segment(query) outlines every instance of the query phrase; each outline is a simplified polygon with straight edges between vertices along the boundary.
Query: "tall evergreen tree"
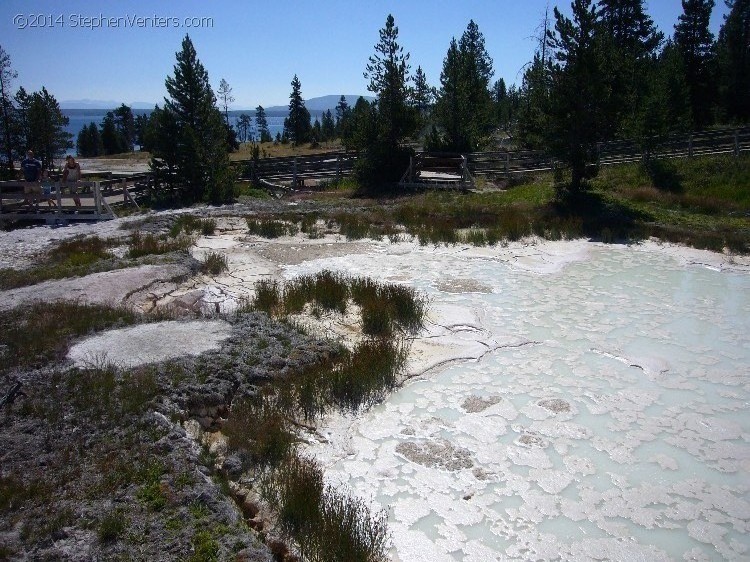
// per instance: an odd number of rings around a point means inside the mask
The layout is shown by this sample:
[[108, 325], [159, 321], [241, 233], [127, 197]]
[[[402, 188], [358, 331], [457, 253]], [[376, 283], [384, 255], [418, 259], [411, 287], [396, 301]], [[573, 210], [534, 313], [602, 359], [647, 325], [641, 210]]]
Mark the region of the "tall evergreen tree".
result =
[[592, 0], [574, 0], [571, 4], [573, 19], [564, 16], [558, 9], [554, 9], [555, 29], [548, 32], [548, 43], [554, 53], [555, 62], [552, 75], [547, 143], [554, 154], [567, 164], [571, 171], [569, 193], [574, 194], [585, 188], [584, 180], [590, 176], [590, 164], [596, 161], [597, 143], [602, 140], [606, 117], [604, 104], [609, 96], [608, 85], [610, 81], [606, 75], [606, 51], [603, 47], [599, 15]]
[[14, 168], [14, 134], [17, 127], [15, 117], [15, 109], [13, 105], [13, 100], [11, 95], [12, 83], [17, 76], [17, 72], [12, 69], [10, 57], [0, 45], [0, 141], [1, 145], [0, 152], [5, 157], [8, 170], [12, 172]]
[[232, 94], [233, 89], [226, 80], [222, 78], [217, 92], [218, 98], [223, 109], [225, 118], [225, 125], [230, 128], [228, 112], [229, 107], [235, 100]]
[[84, 157], [95, 157], [104, 154], [103, 149], [103, 144], [99, 133], [99, 129], [95, 123], [92, 122], [88, 125], [84, 126], [78, 134], [76, 146], [78, 155]]
[[165, 83], [169, 98], [165, 98], [164, 108], [157, 114], [155, 142], [151, 167], [159, 181], [179, 189], [184, 202], [205, 201], [216, 203], [227, 201], [233, 197], [233, 182], [228, 158], [227, 129], [220, 112], [216, 106], [216, 99], [211, 88], [206, 70], [200, 61], [190, 38], [186, 35], [182, 42], [182, 49], [177, 53], [173, 76], [168, 76]]
[[135, 142], [135, 119], [131, 108], [124, 104], [122, 104], [112, 112], [114, 117], [115, 125], [123, 148], [123, 152], [128, 151], [133, 151]]
[[441, 90], [438, 98], [437, 109], [438, 118], [446, 133], [446, 148], [457, 151], [474, 150], [480, 146], [490, 131], [493, 123], [493, 107], [490, 89], [490, 81], [493, 74], [492, 61], [485, 48], [484, 38], [476, 23], [472, 19], [458, 42], [452, 41], [445, 59], [441, 76]]
[[135, 144], [139, 145], [140, 150], [144, 151], [149, 149], [144, 147], [145, 143], [144, 139], [146, 128], [148, 125], [149, 120], [149, 116], [145, 114], [140, 114], [134, 117], [134, 131], [135, 135], [134, 140]]
[[333, 116], [330, 109], [323, 113], [322, 117], [321, 128], [321, 141], [327, 142], [335, 138], [335, 122]]
[[385, 26], [379, 30], [379, 41], [374, 47], [375, 53], [370, 57], [363, 76], [369, 81], [368, 90], [376, 95], [374, 120], [377, 133], [373, 142], [368, 145], [358, 159], [355, 172], [360, 184], [369, 189], [379, 189], [398, 180], [408, 165], [411, 149], [401, 144], [406, 137], [413, 133], [417, 124], [416, 110], [408, 105], [409, 87], [409, 56], [398, 43], [398, 28], [392, 15], [388, 14]]
[[235, 122], [237, 131], [238, 139], [241, 143], [247, 142], [248, 138], [249, 138], [252, 124], [251, 118], [247, 114], [243, 113], [238, 117], [237, 117]]
[[685, 65], [685, 73], [689, 90], [692, 115], [694, 126], [699, 129], [710, 123], [714, 94], [713, 71], [714, 56], [713, 51], [713, 44], [714, 38], [709, 29], [710, 17], [715, 3], [714, 0], [682, 0], [683, 11], [675, 28], [674, 40], [680, 52]]
[[63, 155], [66, 150], [73, 147], [72, 135], [64, 130], [69, 122], [69, 118], [63, 114], [55, 97], [43, 87], [40, 91], [28, 95], [20, 88], [15, 98], [23, 97], [21, 110], [25, 113], [26, 128], [25, 147], [34, 151], [37, 157], [41, 159], [45, 168], [52, 168], [55, 158]]
[[465, 105], [465, 95], [461, 62], [461, 55], [456, 39], [452, 38], [449, 48], [443, 63], [443, 67], [440, 78], [441, 84], [436, 110], [438, 120], [445, 132], [445, 137], [436, 145], [437, 139], [432, 137], [429, 148], [433, 150], [451, 149], [458, 150], [467, 150], [470, 144], [467, 132], [468, 113], [472, 110]]
[[433, 102], [434, 96], [433, 90], [429, 85], [425, 73], [419, 65], [415, 72], [413, 80], [414, 85], [411, 91], [410, 102], [418, 111], [421, 116], [426, 116]]
[[368, 80], [368, 91], [374, 93], [377, 99], [379, 138], [390, 147], [397, 147], [403, 138], [411, 134], [415, 125], [414, 114], [408, 106], [409, 56], [398, 43], [398, 28], [392, 15], [388, 14], [385, 26], [379, 33], [380, 41], [374, 46], [375, 54], [370, 57], [363, 76]]
[[377, 138], [378, 134], [377, 125], [377, 107], [376, 103], [370, 103], [364, 97], [360, 96], [351, 112], [347, 129], [347, 137], [342, 139], [347, 147], [359, 151], [364, 151], [377, 144]]
[[648, 155], [653, 148], [670, 133], [685, 133], [691, 129], [691, 111], [689, 101], [689, 93], [684, 71], [684, 63], [680, 53], [672, 41], [668, 40], [657, 60], [649, 69], [645, 78], [646, 88], [641, 102], [636, 110], [631, 129], [632, 133], [638, 140], [644, 153]]
[[311, 117], [309, 111], [306, 109], [304, 100], [301, 94], [301, 84], [296, 74], [291, 82], [292, 90], [290, 95], [289, 110], [289, 114], [284, 123], [284, 129], [286, 134], [291, 141], [298, 145], [309, 141], [311, 133]]
[[[524, 147], [535, 149], [541, 149], [546, 148], [546, 138], [548, 127], [550, 94], [552, 85], [552, 59], [550, 52], [548, 35], [552, 24], [547, 8], [538, 28], [537, 45], [533, 59], [524, 71], [522, 83], [517, 96], [516, 136]], [[509, 114], [508, 121], [512, 120]]]
[[646, 80], [650, 72], [659, 46], [664, 35], [657, 31], [652, 20], [646, 13], [643, 6], [643, 0], [599, 0], [600, 16], [606, 37], [607, 60], [610, 64], [606, 75], [611, 79], [610, 90], [611, 94], [607, 106], [607, 122], [610, 126], [605, 135], [610, 136], [618, 132], [630, 137], [633, 132], [633, 122], [637, 117], [638, 110], [642, 103], [648, 87]]
[[522, 145], [530, 149], [542, 149], [546, 148], [549, 127], [552, 80], [552, 63], [550, 59], [544, 59], [540, 50], [535, 55], [530, 65], [525, 69], [520, 92], [520, 104], [518, 109], [517, 136]]
[[717, 48], [719, 72], [719, 91], [722, 110], [724, 117], [731, 121], [743, 123], [750, 123], [750, 0], [726, 0], [726, 4], [729, 9], [719, 33]]
[[256, 109], [255, 119], [256, 123], [256, 128], [258, 132], [260, 142], [271, 142], [272, 138], [270, 133], [266, 115], [263, 107], [259, 105]]
[[108, 111], [102, 121], [100, 135], [103, 148], [103, 155], [109, 155], [118, 154], [126, 152], [125, 140], [117, 127], [116, 119], [113, 111]]
[[[350, 108], [345, 96], [342, 94], [335, 108], [336, 118], [336, 135], [343, 139], [349, 137], [346, 131], [348, 123], [348, 120], [351, 114], [352, 109]], [[346, 144], [344, 144], [344, 145], [346, 149]]]

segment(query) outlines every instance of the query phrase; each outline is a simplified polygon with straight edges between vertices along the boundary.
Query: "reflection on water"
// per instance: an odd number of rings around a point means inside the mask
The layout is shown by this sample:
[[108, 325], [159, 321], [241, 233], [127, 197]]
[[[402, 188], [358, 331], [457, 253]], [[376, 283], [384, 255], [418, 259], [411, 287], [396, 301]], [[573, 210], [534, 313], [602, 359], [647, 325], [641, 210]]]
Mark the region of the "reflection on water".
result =
[[[737, 560], [750, 558], [750, 379], [750, 274], [683, 265], [663, 252], [591, 245], [583, 259], [560, 259], [562, 267], [519, 267], [498, 248], [496, 256], [448, 248], [393, 251], [383, 244], [367, 254], [304, 263], [287, 270], [287, 276], [328, 268], [389, 280], [410, 277], [414, 285], [429, 295], [433, 307], [448, 304], [470, 310], [496, 339], [512, 335], [536, 344], [496, 349], [477, 362], [462, 362], [409, 384], [351, 424], [345, 433], [333, 434], [331, 443], [311, 448], [327, 465], [328, 478], [348, 484], [355, 492], [389, 509], [396, 561], [480, 561], [497, 559], [588, 560]], [[492, 291], [457, 293], [447, 277], [473, 280]], [[463, 461], [452, 465], [437, 457], [461, 451]]]

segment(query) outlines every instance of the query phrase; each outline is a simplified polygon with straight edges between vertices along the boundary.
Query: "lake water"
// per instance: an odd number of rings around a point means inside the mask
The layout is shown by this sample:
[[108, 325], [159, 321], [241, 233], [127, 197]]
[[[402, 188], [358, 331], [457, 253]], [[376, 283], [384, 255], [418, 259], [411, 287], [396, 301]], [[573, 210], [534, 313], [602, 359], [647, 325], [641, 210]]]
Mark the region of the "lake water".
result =
[[484, 562], [490, 560], [749, 560], [750, 552], [750, 273], [688, 263], [659, 248], [571, 244], [518, 251], [410, 247], [407, 252], [384, 243], [364, 254], [311, 261], [286, 269], [288, 278], [326, 268], [415, 286], [430, 297], [434, 323], [450, 325], [465, 337], [494, 343], [480, 360], [457, 362], [408, 383], [385, 402], [356, 418], [333, 417], [323, 430], [329, 441], [308, 448], [326, 467], [326, 477], [388, 511], [395, 562]]

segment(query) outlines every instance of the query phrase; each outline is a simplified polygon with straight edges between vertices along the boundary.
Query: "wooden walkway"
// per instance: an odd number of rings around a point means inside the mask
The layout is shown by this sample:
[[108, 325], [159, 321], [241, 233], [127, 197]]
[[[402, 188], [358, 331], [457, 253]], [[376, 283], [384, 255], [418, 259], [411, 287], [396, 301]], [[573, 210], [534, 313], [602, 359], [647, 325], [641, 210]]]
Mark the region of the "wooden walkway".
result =
[[[44, 222], [48, 224], [66, 224], [72, 221], [100, 221], [113, 219], [117, 216], [112, 207], [118, 204], [132, 205], [138, 207], [137, 198], [151, 188], [151, 179], [149, 174], [135, 174], [126, 178], [119, 178], [100, 181], [79, 181], [72, 184], [76, 192], [73, 196], [69, 184], [63, 185], [61, 181], [51, 182], [24, 182], [12, 181], [0, 182], [0, 224], [7, 222], [22, 221]], [[80, 199], [80, 206], [75, 205], [75, 198]]]
[[[554, 159], [546, 152], [526, 150], [497, 151], [460, 154], [442, 154], [418, 152], [399, 183], [404, 186], [414, 185], [420, 187], [471, 189], [473, 178], [508, 179], [515, 175], [551, 171], [555, 165]], [[333, 152], [318, 155], [235, 161], [241, 179], [258, 182], [272, 189], [283, 191], [313, 187], [317, 182], [342, 178], [352, 174], [357, 157], [355, 153]], [[750, 128], [713, 130], [655, 140], [647, 156], [660, 159], [689, 158], [705, 155], [739, 155], [750, 150]], [[640, 161], [646, 156], [638, 140], [622, 140], [598, 144], [598, 165], [605, 166]]]

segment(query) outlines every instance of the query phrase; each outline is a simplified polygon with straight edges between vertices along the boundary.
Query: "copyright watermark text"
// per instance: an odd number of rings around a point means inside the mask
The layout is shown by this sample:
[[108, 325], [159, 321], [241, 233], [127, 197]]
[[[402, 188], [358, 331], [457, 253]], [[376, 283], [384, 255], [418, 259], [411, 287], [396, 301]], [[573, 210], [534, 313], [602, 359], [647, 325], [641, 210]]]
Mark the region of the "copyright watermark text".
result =
[[157, 29], [180, 28], [214, 28], [214, 18], [205, 16], [193, 17], [160, 16], [155, 14], [150, 16], [129, 15], [119, 16], [107, 16], [102, 13], [94, 14], [72, 13], [68, 14], [58, 13], [33, 13], [17, 13], [13, 18], [13, 25], [18, 29], [48, 29], [52, 28], [89, 29]]

